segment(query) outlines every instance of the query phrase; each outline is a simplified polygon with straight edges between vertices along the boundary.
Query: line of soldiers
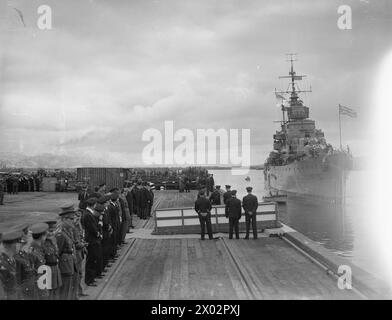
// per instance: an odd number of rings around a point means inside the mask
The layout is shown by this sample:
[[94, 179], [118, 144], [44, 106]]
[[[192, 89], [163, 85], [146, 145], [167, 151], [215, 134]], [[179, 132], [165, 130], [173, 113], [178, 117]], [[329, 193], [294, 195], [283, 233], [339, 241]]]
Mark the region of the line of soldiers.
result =
[[233, 234], [235, 231], [236, 239], [239, 239], [239, 221], [242, 215], [242, 207], [244, 210], [246, 225], [246, 235], [244, 239], [249, 239], [250, 228], [252, 225], [253, 238], [257, 240], [257, 227], [256, 214], [258, 206], [258, 200], [256, 196], [252, 194], [253, 187], [247, 187], [246, 190], [248, 194], [244, 196], [242, 202], [236, 197], [237, 191], [235, 190], [231, 190], [231, 185], [226, 185], [226, 192], [222, 193], [219, 185], [217, 185], [208, 200], [206, 191], [202, 189], [199, 193], [194, 208], [198, 214], [201, 228], [201, 239], [205, 240], [205, 229], [207, 228], [209, 239], [213, 239], [211, 220], [211, 213], [212, 205], [221, 205], [221, 197], [223, 194], [223, 201], [225, 205], [225, 215], [229, 220], [229, 239], [233, 239]]
[[74, 218], [75, 210], [68, 207], [63, 207], [59, 215], [61, 221], [51, 220], [44, 222], [39, 222], [32, 225], [24, 224], [15, 227], [2, 235], [0, 250], [0, 298], [8, 300], [43, 300], [76, 299], [76, 288], [79, 278], [75, 275], [79, 272], [75, 253], [81, 240], [77, 238]]
[[110, 193], [106, 193], [106, 185], [102, 184], [90, 194], [86, 185], [79, 195], [79, 207], [82, 211], [81, 224], [82, 228], [85, 232], [84, 237], [88, 244], [86, 261], [85, 280], [86, 285], [91, 286], [96, 286], [95, 280], [101, 278], [105, 272], [107, 267], [118, 257], [117, 253], [120, 248], [125, 242], [125, 238], [130, 228], [134, 228], [132, 221], [132, 215], [135, 214], [141, 219], [148, 219], [151, 215], [154, 195], [149, 184], [138, 179], [130, 188], [123, 188], [121, 191], [117, 188], [110, 189]]
[[[79, 209], [75, 209], [73, 203], [62, 206], [58, 216], [58, 220], [54, 220], [36, 223], [31, 226], [26, 224], [13, 227], [10, 231], [3, 234], [0, 247], [0, 299], [43, 300], [75, 300], [84, 295], [82, 285], [83, 276], [86, 286], [96, 286], [95, 279], [103, 277], [105, 273], [118, 256], [118, 251], [125, 242], [126, 233], [133, 227], [131, 214], [134, 210], [131, 190], [114, 188], [108, 194], [103, 187], [89, 194], [86, 187], [79, 195]], [[86, 269], [82, 269], [84, 260]], [[146, 209], [142, 215], [147, 215]]]
[[0, 184], [3, 184], [3, 190], [9, 194], [16, 194], [19, 192], [29, 192], [40, 191], [41, 181], [41, 177], [34, 175], [24, 175], [22, 176], [10, 175], [0, 180]]

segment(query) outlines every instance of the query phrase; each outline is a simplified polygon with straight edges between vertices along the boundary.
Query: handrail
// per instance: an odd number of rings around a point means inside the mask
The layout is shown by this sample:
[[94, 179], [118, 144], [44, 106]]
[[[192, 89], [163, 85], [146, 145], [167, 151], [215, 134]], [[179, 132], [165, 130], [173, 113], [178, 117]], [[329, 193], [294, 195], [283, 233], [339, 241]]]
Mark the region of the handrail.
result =
[[[178, 207], [174, 208], [160, 208], [155, 210], [154, 218], [155, 222], [155, 232], [160, 233], [160, 232], [189, 233], [199, 232], [199, 217], [197, 213], [194, 209], [194, 207]], [[278, 223], [278, 211], [276, 202], [260, 202], [259, 205], [258, 210], [255, 214], [259, 219], [256, 218], [258, 227], [263, 229], [270, 227], [277, 227]], [[228, 224], [225, 214], [225, 205], [212, 206], [211, 215], [211, 225], [217, 230], [221, 230], [227, 228]], [[266, 210], [259, 210], [260, 208], [268, 206], [272, 208], [265, 208]], [[239, 225], [244, 225], [244, 219], [241, 220]], [[242, 213], [244, 212], [242, 207]]]

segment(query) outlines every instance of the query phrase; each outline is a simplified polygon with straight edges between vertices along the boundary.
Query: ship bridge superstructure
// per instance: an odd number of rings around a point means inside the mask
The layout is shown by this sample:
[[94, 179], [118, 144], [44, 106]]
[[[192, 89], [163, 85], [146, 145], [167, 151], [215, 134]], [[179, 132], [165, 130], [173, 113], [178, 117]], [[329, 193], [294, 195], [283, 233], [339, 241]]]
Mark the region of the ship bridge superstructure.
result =
[[[297, 82], [302, 80], [307, 75], [297, 75], [294, 69], [295, 54], [289, 54], [290, 69], [288, 75], [279, 77], [280, 79], [285, 78], [290, 80], [287, 90], [283, 91], [275, 91], [276, 96], [282, 99], [281, 108], [282, 112], [281, 129], [274, 134], [274, 150], [270, 156], [275, 159], [279, 158], [282, 163], [303, 157], [312, 153], [313, 149], [324, 149], [331, 147], [326, 144], [323, 131], [316, 129], [315, 121], [309, 118], [309, 107], [305, 106], [303, 102], [299, 97], [299, 93], [311, 92], [311, 89], [307, 90], [301, 90], [298, 85]], [[289, 95], [289, 100], [284, 97]]]

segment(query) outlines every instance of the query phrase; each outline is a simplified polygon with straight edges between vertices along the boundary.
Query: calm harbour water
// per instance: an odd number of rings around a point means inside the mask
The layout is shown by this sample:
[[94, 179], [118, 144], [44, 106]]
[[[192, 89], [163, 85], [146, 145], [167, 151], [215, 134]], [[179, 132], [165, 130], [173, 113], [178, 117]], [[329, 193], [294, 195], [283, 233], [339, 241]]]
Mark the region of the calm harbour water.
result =
[[[381, 263], [381, 257], [377, 255], [377, 250], [373, 250], [378, 244], [374, 242], [368, 228], [372, 218], [371, 213], [364, 209], [367, 198], [365, 185], [368, 171], [350, 171], [346, 186], [346, 199], [344, 207], [318, 201], [301, 200], [289, 198], [287, 204], [280, 206], [279, 217], [281, 221], [332, 251], [351, 260], [355, 264], [378, 277], [382, 278], [385, 273], [380, 267]], [[237, 191], [240, 199], [246, 194], [245, 188], [249, 185], [253, 187], [254, 194], [262, 201], [262, 197], [265, 193], [263, 170], [250, 170], [247, 175], [239, 176], [232, 175], [230, 170], [212, 170], [216, 184], [220, 184], [224, 189], [224, 185], [229, 184]], [[250, 181], [245, 180], [246, 176], [250, 176]]]

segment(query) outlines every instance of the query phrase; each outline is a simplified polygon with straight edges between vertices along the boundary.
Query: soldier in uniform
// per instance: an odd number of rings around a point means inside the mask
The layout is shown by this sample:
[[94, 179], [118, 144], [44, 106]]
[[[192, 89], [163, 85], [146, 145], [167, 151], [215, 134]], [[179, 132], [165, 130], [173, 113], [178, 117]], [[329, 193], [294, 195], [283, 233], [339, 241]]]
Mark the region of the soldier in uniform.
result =
[[73, 236], [73, 227], [74, 229], [73, 221], [76, 212], [74, 206], [71, 204], [62, 207], [59, 214], [61, 221], [56, 231], [56, 240], [59, 252], [59, 267], [61, 274], [63, 284], [60, 288], [60, 300], [73, 300], [77, 299], [77, 291], [75, 277], [77, 277], [76, 259], [75, 252], [75, 246]]
[[147, 220], [149, 217], [150, 204], [152, 200], [150, 191], [148, 189], [147, 185], [148, 185], [146, 181], [144, 181], [142, 185], [142, 187], [140, 203], [141, 219]]
[[12, 193], [12, 176], [8, 175], [6, 179], [7, 193], [11, 195]]
[[29, 252], [30, 241], [27, 243], [26, 235], [22, 233], [21, 246], [18, 252], [15, 256], [16, 266], [16, 272], [17, 282], [20, 289], [20, 299], [25, 300], [38, 300], [39, 298], [38, 289], [36, 283], [36, 273], [34, 268], [34, 264], [33, 257]]
[[21, 232], [22, 236], [21, 243], [20, 251], [28, 252], [27, 251], [28, 247], [29, 247], [32, 240], [31, 236], [29, 234], [29, 224], [27, 223], [23, 223], [14, 227], [13, 230], [15, 230]]
[[127, 201], [130, 214], [130, 223], [129, 227], [133, 229], [134, 227], [132, 223], [132, 216], [134, 212], [135, 208], [134, 207], [134, 200], [133, 193], [132, 191], [135, 186], [134, 185], [129, 189], [127, 189], [126, 195], [126, 199]]
[[59, 259], [58, 250], [55, 234], [56, 227], [57, 221], [51, 220], [46, 222], [49, 227], [47, 237], [43, 245], [44, 253], [45, 255], [46, 265], [50, 267], [51, 271], [51, 286], [49, 289], [49, 300], [59, 300], [60, 296], [59, 291], [60, 293], [60, 287], [62, 286], [62, 282], [60, 270], [58, 266]]
[[99, 253], [97, 256], [98, 259], [97, 264], [96, 273], [96, 277], [99, 279], [103, 278], [103, 273], [105, 272], [103, 260], [103, 249], [102, 245], [103, 237], [103, 217], [105, 209], [106, 209], [104, 205], [102, 204], [97, 203], [95, 209], [96, 214], [95, 216], [98, 222], [98, 228], [100, 236], [100, 245], [98, 249]]
[[[99, 274], [101, 270], [100, 261], [101, 261], [102, 253], [101, 241], [102, 237], [99, 226], [99, 215], [92, 207], [96, 205], [97, 199], [95, 198], [91, 198], [87, 200], [87, 207], [86, 214], [84, 218], [85, 234], [85, 240], [88, 244], [87, 249], [87, 253], [85, 269], [85, 281], [86, 285], [91, 286], [96, 286], [95, 279]], [[97, 275], [97, 271], [99, 272]]]
[[84, 231], [81, 223], [81, 219], [83, 210], [77, 210], [74, 217], [73, 226], [74, 226], [73, 230], [74, 242], [75, 246], [76, 268], [77, 272], [74, 278], [76, 283], [75, 285], [77, 289], [77, 296], [79, 297], [88, 296], [84, 292], [81, 284], [83, 275], [83, 261], [86, 255], [86, 249], [87, 245], [84, 241]]
[[108, 266], [112, 251], [112, 236], [113, 230], [111, 225], [111, 221], [107, 208], [110, 197], [108, 196], [104, 196], [98, 199], [98, 204], [100, 204], [104, 206], [104, 211], [103, 211], [101, 216], [102, 226], [102, 236], [103, 234], [102, 243], [103, 265], [103, 272], [105, 271], [105, 267]]
[[17, 282], [16, 271], [16, 263], [15, 256], [19, 250], [19, 244], [22, 237], [21, 232], [17, 231], [13, 231], [2, 234], [2, 249], [0, 255], [0, 281], [3, 289], [4, 299], [9, 300], [17, 300], [20, 296], [20, 289]]
[[150, 218], [152, 214], [152, 209], [154, 201], [154, 193], [149, 183], [148, 185], [148, 190], [150, 194], [149, 205], [149, 207], [148, 214]]
[[201, 240], [205, 240], [205, 228], [207, 225], [207, 229], [208, 235], [210, 240], [213, 239], [211, 222], [211, 209], [212, 207], [210, 202], [206, 197], [204, 192], [200, 193], [200, 197], [196, 200], [194, 209], [198, 213], [201, 229]]
[[113, 189], [111, 194], [110, 197], [111, 198], [107, 208], [107, 211], [110, 218], [110, 223], [112, 227], [113, 231], [111, 237], [112, 242], [111, 259], [115, 259], [117, 251], [117, 247], [120, 243], [120, 223], [121, 225], [119, 214], [120, 210], [119, 205], [117, 201], [118, 197], [118, 193]]
[[16, 176], [14, 176], [11, 178], [12, 184], [12, 194], [18, 194], [18, 190], [19, 180]]
[[83, 186], [82, 190], [79, 194], [78, 196], [79, 204], [79, 208], [81, 209], [85, 209], [86, 207], [86, 201], [89, 197], [88, 191], [88, 187], [87, 186]]
[[206, 179], [207, 197], [211, 191], [211, 193], [213, 192], [214, 182], [213, 175], [211, 174], [210, 173]]
[[243, 198], [242, 205], [244, 209], [246, 222], [246, 234], [245, 239], [249, 239], [250, 225], [251, 224], [252, 224], [253, 236], [254, 239], [257, 239], [257, 229], [256, 214], [258, 206], [258, 200], [256, 196], [252, 194], [252, 187], [247, 187], [246, 190], [249, 193], [244, 197]]
[[131, 222], [131, 218], [128, 203], [125, 195], [127, 191], [125, 190], [127, 189], [123, 189], [121, 194], [119, 196], [119, 202], [121, 209], [122, 216], [122, 220], [120, 228], [121, 232], [121, 243], [124, 244], [126, 235], [129, 231], [129, 229]]
[[226, 192], [223, 195], [223, 201], [225, 205], [227, 201], [227, 200], [231, 198], [232, 194], [231, 190], [231, 186], [230, 185], [226, 185], [225, 188], [226, 188]]
[[48, 289], [51, 288], [51, 273], [50, 276], [50, 280], [46, 282], [47, 288], [41, 288], [37, 285], [40, 275], [39, 268], [44, 265], [46, 265], [44, 246], [44, 242], [46, 241], [47, 234], [49, 227], [46, 223], [35, 223], [30, 228], [32, 235], [33, 240], [29, 247], [28, 252], [31, 256], [31, 261], [32, 259], [33, 266], [35, 273], [35, 281], [37, 296], [38, 300], [47, 300], [49, 297], [49, 293]]
[[190, 192], [190, 184], [191, 182], [189, 177], [187, 176], [186, 175], [184, 179], [185, 181], [185, 191], [186, 193]]
[[133, 193], [134, 201], [134, 211], [139, 218], [141, 218], [141, 213], [142, 189], [143, 189], [142, 185], [142, 181], [139, 179], [137, 182], [136, 186], [133, 188], [131, 192]]
[[233, 239], [233, 229], [235, 230], [236, 238], [237, 239], [239, 239], [239, 221], [241, 217], [242, 212], [241, 211], [241, 202], [240, 200], [236, 198], [236, 190], [233, 190], [232, 193], [231, 198], [226, 201], [226, 207], [225, 209], [226, 217], [229, 218], [229, 239]]
[[4, 205], [4, 197], [5, 185], [3, 179], [0, 179], [0, 205]]
[[212, 205], [220, 205], [221, 203], [221, 198], [220, 187], [221, 186], [217, 185], [215, 190], [212, 193], [209, 199]]

